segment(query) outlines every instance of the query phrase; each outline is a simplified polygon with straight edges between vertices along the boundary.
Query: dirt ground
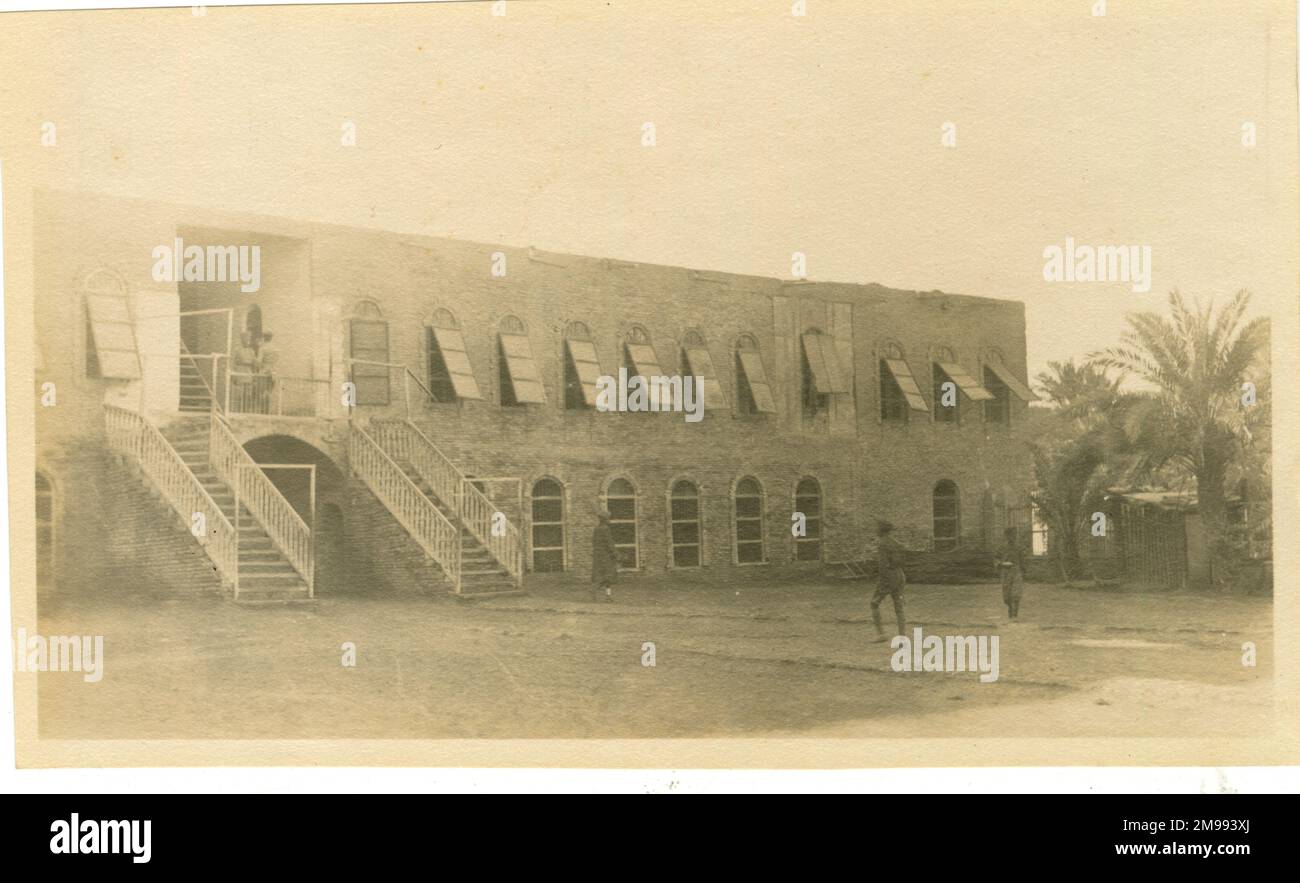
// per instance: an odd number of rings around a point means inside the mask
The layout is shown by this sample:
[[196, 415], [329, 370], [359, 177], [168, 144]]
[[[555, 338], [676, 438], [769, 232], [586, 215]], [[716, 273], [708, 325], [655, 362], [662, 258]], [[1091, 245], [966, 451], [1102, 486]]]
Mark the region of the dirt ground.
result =
[[[94, 684], [73, 673], [39, 674], [40, 737], [69, 739], [602, 737], [621, 738], [787, 735], [845, 736], [1076, 735], [1247, 735], [1271, 724], [1272, 607], [1270, 599], [1133, 593], [1028, 585], [1018, 624], [1007, 623], [997, 585], [908, 586], [908, 624], [933, 635], [999, 635], [1000, 678], [981, 684], [976, 673], [893, 672], [889, 644], [870, 643], [869, 583], [817, 581], [722, 588], [707, 582], [653, 579], [618, 586], [615, 603], [591, 603], [581, 579], [535, 580], [528, 596], [464, 602], [447, 595], [324, 597], [315, 608], [246, 609], [216, 598], [162, 600], [147, 594], [118, 600], [43, 599], [40, 634], [104, 635], [104, 677]], [[1242, 666], [1242, 644], [1257, 644], [1258, 666]], [[344, 641], [356, 644], [356, 666], [342, 665]], [[643, 666], [644, 643], [654, 643], [655, 666]]]

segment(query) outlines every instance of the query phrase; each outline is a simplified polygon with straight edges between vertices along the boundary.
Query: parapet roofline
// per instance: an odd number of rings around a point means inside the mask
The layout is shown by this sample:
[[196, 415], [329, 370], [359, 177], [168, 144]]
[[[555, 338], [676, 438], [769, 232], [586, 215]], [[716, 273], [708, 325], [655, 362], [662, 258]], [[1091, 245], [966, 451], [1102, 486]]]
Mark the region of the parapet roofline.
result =
[[301, 239], [318, 232], [392, 238], [408, 246], [437, 253], [450, 247], [485, 252], [500, 251], [513, 258], [560, 267], [597, 264], [609, 271], [675, 272], [685, 274], [694, 281], [716, 284], [742, 291], [754, 286], [813, 291], [844, 301], [871, 297], [950, 301], [967, 305], [1006, 309], [1023, 307], [1024, 301], [934, 290], [926, 291], [893, 288], [877, 283], [784, 278], [693, 267], [544, 250], [535, 247], [492, 243], [378, 227], [371, 227], [195, 205], [148, 200], [102, 192], [40, 187], [33, 189], [37, 195], [52, 195], [73, 199], [87, 199], [134, 205], [142, 211], [177, 214], [174, 224], [208, 230], [224, 230], [255, 233], [263, 236]]

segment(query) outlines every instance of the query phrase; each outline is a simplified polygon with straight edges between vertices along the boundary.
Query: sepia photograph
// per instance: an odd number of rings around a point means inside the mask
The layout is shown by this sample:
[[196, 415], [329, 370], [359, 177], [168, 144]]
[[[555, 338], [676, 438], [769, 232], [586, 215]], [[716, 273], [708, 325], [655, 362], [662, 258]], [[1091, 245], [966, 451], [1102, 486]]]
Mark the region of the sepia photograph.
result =
[[14, 722], [18, 768], [210, 766], [634, 767], [815, 768], [1290, 764], [1297, 761], [1295, 390], [1298, 356], [1296, 14], [1285, 2], [619, 2], [488, 0], [482, 2], [15, 11], [0, 15], [0, 130]]

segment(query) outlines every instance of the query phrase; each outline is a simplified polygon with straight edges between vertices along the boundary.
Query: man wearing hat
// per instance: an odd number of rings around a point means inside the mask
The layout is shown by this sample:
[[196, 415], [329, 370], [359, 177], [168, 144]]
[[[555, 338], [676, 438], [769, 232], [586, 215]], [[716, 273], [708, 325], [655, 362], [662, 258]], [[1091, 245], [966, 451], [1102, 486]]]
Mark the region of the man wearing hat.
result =
[[590, 595], [593, 601], [597, 599], [597, 593], [600, 588], [604, 589], [605, 601], [612, 601], [612, 584], [617, 580], [618, 566], [617, 555], [610, 525], [610, 514], [601, 506], [597, 511], [598, 522], [593, 531], [592, 542], [592, 566]]
[[1004, 545], [998, 550], [996, 565], [1001, 577], [1003, 603], [1007, 607], [1009, 619], [1013, 622], [1017, 622], [1021, 597], [1023, 593], [1023, 581], [1024, 551], [1018, 540], [1018, 533], [1016, 527], [1012, 526], [1004, 530]]
[[878, 571], [878, 586], [870, 602], [873, 620], [877, 633], [876, 643], [888, 640], [883, 630], [880, 608], [880, 604], [886, 596], [892, 597], [897, 623], [897, 634], [905, 635], [906, 623], [902, 598], [906, 580], [902, 567], [905, 549], [892, 535], [893, 526], [889, 521], [878, 520], [877, 529], [879, 539], [877, 547]]

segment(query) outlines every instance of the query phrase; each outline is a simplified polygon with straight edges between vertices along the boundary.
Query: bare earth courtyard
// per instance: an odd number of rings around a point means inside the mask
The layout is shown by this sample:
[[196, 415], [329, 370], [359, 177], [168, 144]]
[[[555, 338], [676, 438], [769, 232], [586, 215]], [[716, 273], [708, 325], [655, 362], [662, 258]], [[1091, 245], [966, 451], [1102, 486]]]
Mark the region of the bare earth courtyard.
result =
[[[890, 669], [890, 645], [870, 643], [869, 582], [776, 583], [740, 590], [656, 578], [617, 587], [616, 603], [590, 603], [582, 579], [537, 580], [528, 596], [462, 602], [445, 595], [322, 598], [315, 608], [246, 609], [215, 598], [161, 600], [148, 595], [92, 603], [83, 597], [42, 601], [42, 635], [104, 635], [104, 677], [91, 684], [75, 673], [39, 674], [40, 737], [56, 739], [348, 738], [638, 738], [795, 735], [827, 736], [1246, 735], [1272, 728], [1272, 610], [1271, 599], [1150, 594], [1030, 585], [1017, 624], [1007, 624], [996, 584], [908, 587], [908, 625], [933, 635], [1000, 635], [1000, 678], [982, 685], [976, 673], [897, 673]], [[356, 667], [341, 664], [344, 641], [356, 644]], [[1257, 666], [1241, 664], [1245, 641], [1257, 645]], [[655, 666], [643, 666], [644, 643], [654, 643]]]

